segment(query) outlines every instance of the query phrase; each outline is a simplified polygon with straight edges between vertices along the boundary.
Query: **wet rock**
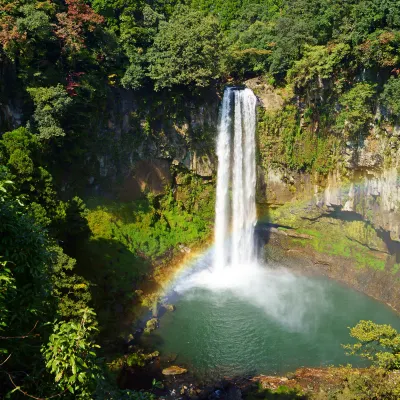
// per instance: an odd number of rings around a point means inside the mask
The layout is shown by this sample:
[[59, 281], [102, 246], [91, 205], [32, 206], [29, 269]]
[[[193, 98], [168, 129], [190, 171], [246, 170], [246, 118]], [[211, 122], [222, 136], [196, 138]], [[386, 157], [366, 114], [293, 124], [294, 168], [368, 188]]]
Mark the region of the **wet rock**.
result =
[[174, 305], [170, 304], [163, 304], [163, 306], [167, 311], [172, 312], [176, 310], [176, 307]]
[[170, 353], [172, 354], [163, 355], [160, 359], [162, 363], [171, 363], [175, 362], [178, 356], [178, 354], [174, 353]]
[[[167, 189], [172, 182], [172, 175], [170, 171], [170, 165], [167, 160], [159, 159], [151, 159], [149, 160], [142, 160], [137, 162], [134, 171], [126, 176], [120, 191], [121, 200], [126, 201], [131, 201], [143, 197], [143, 193], [151, 192], [155, 195], [165, 194]], [[99, 166], [106, 165], [102, 159]], [[108, 173], [105, 171], [102, 176]]]
[[209, 154], [202, 154], [199, 152], [195, 151], [190, 154], [190, 170], [196, 174], [202, 177], [210, 177], [213, 175], [213, 171], [215, 171], [215, 161], [213, 157]]
[[162, 374], [168, 376], [175, 375], [179, 375], [187, 373], [187, 369], [177, 366], [172, 366], [162, 370]]

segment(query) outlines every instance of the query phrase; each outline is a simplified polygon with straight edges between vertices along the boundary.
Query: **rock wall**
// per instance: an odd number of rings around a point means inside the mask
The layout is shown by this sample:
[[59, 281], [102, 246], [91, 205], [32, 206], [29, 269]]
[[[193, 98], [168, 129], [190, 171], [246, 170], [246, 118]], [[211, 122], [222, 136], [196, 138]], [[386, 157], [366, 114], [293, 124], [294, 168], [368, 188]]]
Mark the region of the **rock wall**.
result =
[[0, 132], [6, 132], [13, 129], [23, 123], [23, 104], [22, 97], [23, 95], [21, 91], [17, 80], [15, 66], [5, 57], [0, 54]]
[[[282, 132], [287, 127], [283, 118], [268, 134], [261, 137], [263, 149], [259, 153], [257, 181], [257, 195], [259, 218], [259, 231], [269, 245], [265, 247], [267, 261], [276, 259], [292, 268], [299, 268], [303, 271], [318, 272], [347, 284], [388, 304], [400, 312], [400, 178], [399, 174], [400, 156], [400, 128], [382, 122], [371, 127], [370, 131], [356, 142], [336, 141], [337, 152], [325, 151], [324, 157], [332, 157], [331, 164], [320, 162], [319, 166], [333, 166], [324, 173], [312, 167], [294, 170], [289, 167], [287, 153], [281, 143], [286, 139], [295, 137], [296, 144], [312, 155], [314, 150], [310, 148], [310, 134], [302, 136], [301, 124], [303, 120], [292, 120], [290, 129], [299, 129], [292, 137], [290, 131]], [[295, 162], [302, 161], [301, 152], [297, 150]], [[265, 129], [265, 120], [259, 122], [259, 129]], [[272, 108], [279, 111], [274, 100]], [[284, 156], [275, 156], [280, 150]], [[272, 143], [264, 142], [267, 136]], [[288, 141], [288, 146], [295, 142]]]
[[338, 208], [343, 211], [356, 213], [376, 227], [389, 232], [392, 240], [400, 241], [400, 176], [396, 166], [391, 166], [387, 168], [366, 170], [358, 167], [353, 168], [350, 174], [344, 175], [338, 170], [332, 172], [325, 176], [309, 173], [290, 172], [282, 170], [271, 169], [267, 171], [259, 168], [258, 181], [258, 198], [259, 202], [275, 207], [290, 202], [305, 201], [308, 207], [314, 207], [322, 212]]
[[106, 101], [92, 122], [93, 140], [88, 144], [84, 164], [83, 173], [71, 170], [68, 176], [81, 175], [80, 186], [87, 196], [108, 196], [125, 201], [137, 199], [147, 192], [151, 192], [157, 195], [163, 193], [166, 187], [176, 184], [175, 177], [181, 171], [191, 172], [208, 180], [213, 176], [216, 168], [215, 143], [218, 122], [220, 98], [215, 89], [205, 90], [198, 94], [185, 93], [178, 100], [171, 98], [174, 94], [147, 95], [121, 89], [112, 89]]

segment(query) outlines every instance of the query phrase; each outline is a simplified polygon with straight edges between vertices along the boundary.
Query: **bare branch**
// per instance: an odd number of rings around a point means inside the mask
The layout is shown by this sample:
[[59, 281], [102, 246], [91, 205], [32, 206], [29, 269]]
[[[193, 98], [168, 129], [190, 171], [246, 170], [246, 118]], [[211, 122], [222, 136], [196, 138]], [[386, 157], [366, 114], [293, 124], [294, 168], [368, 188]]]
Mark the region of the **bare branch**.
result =
[[27, 338], [31, 336], [39, 336], [39, 334], [36, 334], [32, 335], [32, 333], [36, 328], [39, 321], [36, 321], [35, 325], [34, 326], [26, 335], [20, 336], [6, 337], [0, 336], [0, 339], [22, 339]]
[[11, 352], [8, 357], [0, 364], [0, 367], [6, 363], [11, 356], [12, 354]]
[[65, 393], [69, 388], [70, 387], [67, 388], [63, 391], [57, 394], [43, 398], [38, 397], [31, 395], [28, 393], [24, 391], [18, 386], [15, 384], [12, 378], [11, 374], [10, 374], [7, 372], [6, 372], [11, 382], [14, 387], [14, 390], [16, 390], [20, 392], [24, 395], [30, 398], [37, 400], [46, 400], [54, 398], [59, 397]]

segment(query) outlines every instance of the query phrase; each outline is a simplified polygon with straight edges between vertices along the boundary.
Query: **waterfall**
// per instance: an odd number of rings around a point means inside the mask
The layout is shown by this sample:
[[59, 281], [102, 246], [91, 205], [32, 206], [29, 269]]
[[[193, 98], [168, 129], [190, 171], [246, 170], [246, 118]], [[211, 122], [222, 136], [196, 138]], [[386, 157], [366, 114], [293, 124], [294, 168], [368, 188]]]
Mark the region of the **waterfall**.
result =
[[[238, 265], [253, 262], [256, 256], [254, 240], [254, 227], [256, 220], [255, 192], [256, 184], [255, 141], [256, 117], [256, 97], [250, 89], [242, 90], [231, 88], [225, 90], [222, 106], [217, 146], [218, 166], [215, 229], [215, 245], [214, 268], [220, 270], [229, 265]], [[232, 229], [231, 240], [229, 239], [230, 228]], [[232, 197], [229, 191], [230, 186], [232, 190]]]
[[225, 92], [222, 104], [221, 117], [217, 147], [218, 166], [217, 179], [216, 207], [215, 226], [215, 245], [216, 249], [215, 256], [215, 268], [221, 268], [226, 265], [228, 261], [228, 257], [226, 245], [226, 241], [229, 227], [228, 219], [229, 207], [229, 187], [230, 173], [231, 131], [231, 109], [232, 91], [229, 87]]

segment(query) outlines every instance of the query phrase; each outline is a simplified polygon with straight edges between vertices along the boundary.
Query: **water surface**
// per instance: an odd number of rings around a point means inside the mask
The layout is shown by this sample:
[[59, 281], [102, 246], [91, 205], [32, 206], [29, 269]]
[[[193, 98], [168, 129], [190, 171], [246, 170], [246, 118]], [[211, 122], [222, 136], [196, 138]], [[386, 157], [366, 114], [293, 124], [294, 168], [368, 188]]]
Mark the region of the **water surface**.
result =
[[400, 331], [400, 319], [391, 309], [367, 296], [327, 279], [296, 276], [284, 270], [269, 270], [262, 267], [246, 281], [246, 273], [232, 280], [227, 276], [228, 285], [205, 285], [206, 279], [196, 279], [188, 286], [177, 285], [181, 295], [175, 299], [176, 311], [165, 314], [160, 321], [160, 328], [144, 339], [147, 344], [155, 345], [162, 355], [177, 354], [176, 364], [188, 366], [192, 372], [203, 378], [217, 378], [253, 374], [282, 374], [303, 366], [316, 367], [351, 363], [355, 366], [367, 365], [358, 358], [346, 356], [341, 344], [352, 342], [347, 328], [353, 326], [361, 319], [390, 324]]

